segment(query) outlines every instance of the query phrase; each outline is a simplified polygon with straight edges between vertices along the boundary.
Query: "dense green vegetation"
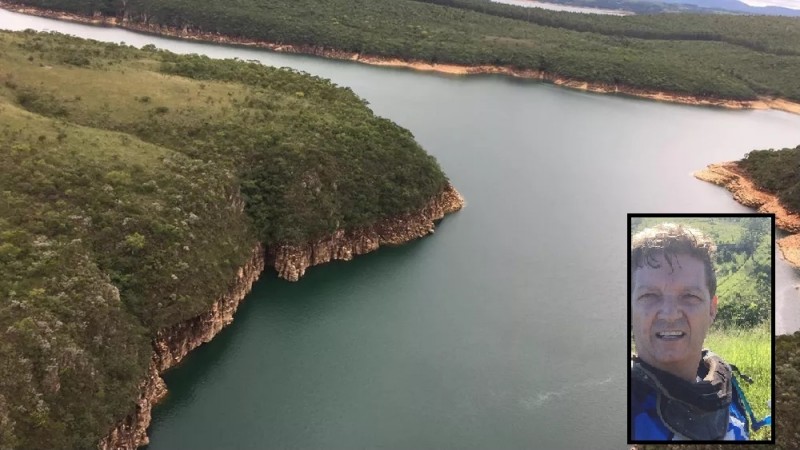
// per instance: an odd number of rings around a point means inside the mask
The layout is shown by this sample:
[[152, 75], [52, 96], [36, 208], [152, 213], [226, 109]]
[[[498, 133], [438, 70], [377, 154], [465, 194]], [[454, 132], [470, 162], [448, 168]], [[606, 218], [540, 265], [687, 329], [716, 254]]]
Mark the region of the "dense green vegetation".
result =
[[150, 341], [156, 331], [199, 314], [224, 292], [258, 240], [268, 245], [312, 239], [339, 227], [366, 225], [382, 217], [420, 207], [447, 182], [436, 162], [416, 144], [408, 131], [376, 116], [350, 91], [309, 75], [234, 61], [216, 61], [197, 56], [178, 56], [167, 52], [86, 41], [61, 35], [0, 32], [0, 163], [4, 169], [0, 182], [0, 300], [0, 448], [51, 449], [93, 448], [117, 421], [133, 410], [133, 400], [152, 353]]
[[775, 194], [785, 207], [793, 211], [800, 211], [800, 146], [793, 149], [787, 148], [780, 150], [755, 150], [750, 152], [739, 162], [739, 166], [743, 169], [759, 188]]
[[800, 84], [795, 74], [800, 72], [800, 20], [782, 17], [677, 14], [622, 17], [574, 14], [497, 4], [482, 0], [299, 0], [288, 2], [273, 0], [243, 0], [232, 4], [207, 0], [16, 0], [24, 4], [85, 14], [101, 13], [136, 22], [266, 41], [408, 59], [476, 65], [494, 65], [543, 70], [556, 76], [625, 86], [636, 89], [653, 89], [712, 98], [751, 99], [764, 95], [800, 100]]
[[714, 324], [715, 328], [750, 328], [761, 325], [770, 320], [772, 291], [772, 245], [770, 221], [765, 218], [732, 217], [728, 218], [665, 218], [656, 217], [652, 218], [632, 218], [632, 234], [648, 227], [667, 221], [689, 225], [706, 233], [717, 246], [715, 265], [717, 277], [718, 314]]

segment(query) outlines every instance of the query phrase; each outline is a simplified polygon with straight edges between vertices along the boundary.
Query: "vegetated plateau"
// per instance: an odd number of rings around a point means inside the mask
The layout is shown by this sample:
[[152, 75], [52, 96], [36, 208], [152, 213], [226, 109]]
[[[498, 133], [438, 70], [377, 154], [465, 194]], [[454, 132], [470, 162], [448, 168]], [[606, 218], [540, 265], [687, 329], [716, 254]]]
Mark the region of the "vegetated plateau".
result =
[[226, 293], [259, 242], [269, 247], [314, 241], [337, 230], [367, 227], [381, 220], [416, 212], [450, 185], [436, 161], [419, 147], [409, 131], [375, 115], [355, 93], [321, 78], [246, 62], [177, 55], [148, 46], [143, 50], [53, 34], [0, 32], [0, 160], [4, 169], [0, 182], [0, 407], [0, 448], [94, 448], [124, 416], [131, 413], [153, 353], [153, 337], [161, 330], [203, 314], [218, 297]]

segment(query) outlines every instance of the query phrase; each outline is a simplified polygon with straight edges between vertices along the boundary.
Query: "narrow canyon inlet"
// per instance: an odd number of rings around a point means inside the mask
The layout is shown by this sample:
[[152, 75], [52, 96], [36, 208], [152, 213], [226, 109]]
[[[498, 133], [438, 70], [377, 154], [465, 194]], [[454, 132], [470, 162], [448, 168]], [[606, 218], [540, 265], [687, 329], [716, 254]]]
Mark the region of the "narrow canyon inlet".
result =
[[[286, 66], [330, 79], [367, 100], [375, 113], [406, 127], [439, 162], [467, 203], [463, 210], [442, 220], [434, 234], [411, 244], [309, 269], [298, 283], [289, 283], [266, 271], [229, 326], [165, 376], [169, 394], [155, 409], [148, 449], [279, 448], [576, 448], [625, 449], [627, 352], [626, 307], [627, 213], [748, 213], [724, 189], [695, 179], [691, 173], [711, 163], [740, 159], [752, 149], [793, 147], [800, 144], [800, 116], [774, 111], [738, 111], [677, 105], [575, 91], [540, 83], [495, 76], [457, 77], [169, 39], [31, 17], [0, 10], [2, 28], [52, 30], [140, 47], [149, 44], [176, 52], [259, 61], [272, 66]], [[777, 333], [791, 333], [800, 329], [800, 275], [777, 258]]]

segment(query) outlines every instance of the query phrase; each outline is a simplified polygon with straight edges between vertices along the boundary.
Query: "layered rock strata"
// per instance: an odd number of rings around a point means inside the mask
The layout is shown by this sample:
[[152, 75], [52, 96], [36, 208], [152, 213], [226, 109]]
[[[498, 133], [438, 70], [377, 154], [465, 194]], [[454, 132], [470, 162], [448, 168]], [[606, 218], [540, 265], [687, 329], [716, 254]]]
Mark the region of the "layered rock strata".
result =
[[781, 204], [776, 196], [759, 189], [755, 185], [738, 166], [735, 162], [726, 162], [728, 163], [713, 164], [693, 175], [697, 178], [724, 187], [732, 193], [735, 200], [745, 206], [753, 208], [761, 212], [775, 214], [777, 227], [792, 234], [777, 241], [785, 260], [795, 267], [800, 268], [800, 230], [800, 214], [788, 210]]
[[178, 364], [189, 352], [212, 339], [216, 334], [233, 321], [234, 313], [264, 269], [269, 254], [269, 264], [274, 265], [282, 277], [295, 281], [304, 274], [307, 267], [338, 259], [350, 260], [354, 256], [375, 250], [381, 245], [398, 245], [434, 232], [435, 221], [443, 218], [445, 214], [459, 210], [464, 204], [463, 197], [449, 184], [419, 211], [382, 220], [373, 226], [351, 231], [338, 230], [329, 237], [305, 245], [291, 246], [282, 246], [266, 251], [260, 244], [255, 246], [250, 259], [239, 271], [228, 292], [213, 303], [207, 313], [159, 331], [153, 341], [153, 353], [146, 377], [140, 385], [140, 394], [136, 401], [135, 410], [116, 425], [114, 429], [97, 445], [99, 450], [132, 450], [149, 443], [147, 429], [150, 423], [152, 407], [167, 394], [166, 386], [160, 374]]
[[376, 250], [382, 245], [398, 245], [424, 236], [434, 232], [435, 221], [442, 219], [444, 215], [461, 209], [465, 201], [452, 185], [448, 184], [441, 192], [419, 211], [412, 213], [384, 219], [371, 226], [349, 230], [337, 230], [331, 235], [322, 239], [301, 245], [282, 245], [269, 250], [267, 259], [269, 264], [273, 265], [281, 278], [296, 282], [309, 267], [335, 260], [350, 260], [356, 255], [367, 253]]
[[318, 46], [280, 44], [222, 35], [218, 33], [205, 32], [187, 27], [170, 27], [147, 23], [147, 17], [132, 17], [125, 13], [121, 19], [107, 16], [97, 13], [91, 16], [85, 16], [15, 4], [6, 0], [0, 0], [0, 7], [20, 13], [76, 22], [98, 25], [117, 26], [139, 32], [225, 44], [253, 46], [280, 52], [308, 54], [334, 59], [349, 60], [372, 65], [403, 67], [419, 70], [461, 75], [474, 74], [500, 74], [522, 78], [539, 80], [574, 89], [598, 93], [619, 94], [675, 103], [720, 107], [732, 109], [775, 109], [800, 115], [800, 103], [778, 98], [764, 97], [754, 100], [736, 100], [702, 97], [655, 90], [638, 89], [622, 85], [591, 82], [563, 77], [539, 70], [521, 69], [503, 66], [479, 65], [439, 64], [416, 60], [408, 60], [349, 52]]
[[250, 291], [253, 284], [264, 270], [264, 248], [259, 244], [254, 247], [250, 260], [240, 269], [228, 292], [213, 303], [209, 311], [199, 316], [159, 331], [153, 342], [154, 351], [148, 370], [147, 376], [140, 385], [140, 394], [136, 401], [135, 411], [123, 419], [97, 446], [102, 450], [135, 449], [140, 446], [149, 444], [147, 429], [150, 423], [152, 407], [167, 394], [166, 386], [160, 374], [179, 363], [191, 350], [209, 341], [223, 328], [233, 321], [233, 316], [240, 303]]

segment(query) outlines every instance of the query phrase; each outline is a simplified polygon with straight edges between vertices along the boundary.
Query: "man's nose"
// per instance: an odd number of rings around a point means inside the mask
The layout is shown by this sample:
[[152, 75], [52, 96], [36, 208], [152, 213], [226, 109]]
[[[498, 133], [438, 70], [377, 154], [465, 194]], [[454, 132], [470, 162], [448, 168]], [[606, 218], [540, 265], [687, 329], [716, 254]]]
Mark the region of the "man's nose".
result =
[[662, 302], [660, 302], [660, 306], [658, 312], [658, 317], [664, 320], [671, 321], [677, 320], [681, 318], [681, 313], [678, 300], [675, 296], [668, 295], [663, 297]]

